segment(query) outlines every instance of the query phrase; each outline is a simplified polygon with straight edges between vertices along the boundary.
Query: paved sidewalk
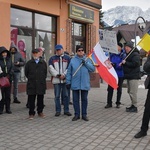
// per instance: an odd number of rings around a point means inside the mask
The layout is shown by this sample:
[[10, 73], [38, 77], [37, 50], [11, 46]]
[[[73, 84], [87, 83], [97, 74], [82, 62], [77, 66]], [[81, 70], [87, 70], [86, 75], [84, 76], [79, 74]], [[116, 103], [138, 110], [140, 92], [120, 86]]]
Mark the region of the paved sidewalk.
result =
[[[27, 97], [25, 93], [19, 93], [19, 100], [21, 100], [21, 104], [11, 104], [13, 114], [6, 114], [0, 115], [0, 150], [150, 150], [150, 131], [147, 136], [138, 140], [132, 137], [139, 131], [144, 107], [143, 107], [146, 96], [147, 90], [143, 89], [138, 89], [138, 113], [131, 113], [125, 112], [125, 108], [130, 105], [130, 99], [127, 93], [127, 89], [123, 88], [122, 100], [122, 104], [120, 109], [115, 108], [115, 103], [116, 91], [114, 94], [114, 101], [113, 108], [108, 109], [104, 109], [105, 104], [106, 106], [107, 84], [101, 84], [99, 88], [92, 88], [89, 94], [88, 116], [90, 120], [86, 122], [82, 120], [75, 121], [71, 121], [73, 117], [64, 116], [63, 114], [59, 117], [55, 117], [54, 96], [53, 89], [47, 90], [47, 94], [45, 96], [45, 102], [46, 106], [44, 112], [47, 118], [40, 118], [36, 115], [34, 119], [32, 120], [27, 119], [28, 115], [28, 110], [25, 106]], [[70, 104], [70, 111], [73, 115], [73, 108]]]

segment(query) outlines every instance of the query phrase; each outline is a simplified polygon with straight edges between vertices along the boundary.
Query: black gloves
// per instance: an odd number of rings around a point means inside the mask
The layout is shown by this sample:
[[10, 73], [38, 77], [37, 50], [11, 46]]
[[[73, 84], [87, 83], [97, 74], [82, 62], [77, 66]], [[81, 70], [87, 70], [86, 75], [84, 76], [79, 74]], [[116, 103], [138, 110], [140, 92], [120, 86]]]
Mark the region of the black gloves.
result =
[[66, 88], [69, 89], [71, 88], [71, 84], [66, 84]]
[[86, 63], [85, 59], [82, 59], [82, 64], [84, 65]]
[[112, 63], [112, 65], [115, 69], [116, 66], [116, 63]]
[[55, 77], [59, 78], [61, 75], [62, 74], [59, 74]]

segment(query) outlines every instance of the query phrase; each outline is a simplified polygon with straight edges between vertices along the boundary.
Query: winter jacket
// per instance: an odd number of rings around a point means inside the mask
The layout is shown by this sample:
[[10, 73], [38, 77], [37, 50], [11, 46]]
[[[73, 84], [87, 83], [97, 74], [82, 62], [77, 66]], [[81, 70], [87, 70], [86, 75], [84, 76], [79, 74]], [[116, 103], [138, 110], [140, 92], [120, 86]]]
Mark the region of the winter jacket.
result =
[[[16, 51], [13, 55], [11, 52], [11, 60], [14, 54], [14, 62], [12, 62], [13, 66], [14, 73], [15, 72], [20, 72], [21, 68], [21, 67], [25, 65], [25, 61], [20, 53], [15, 45], [12, 45], [10, 48], [11, 51], [11, 48], [15, 48]], [[17, 65], [14, 64], [17, 62], [19, 62], [19, 64]]]
[[52, 79], [51, 79], [53, 84], [64, 83], [65, 83], [66, 80], [65, 79], [63, 80], [60, 79], [56, 76], [60, 74], [65, 76], [67, 72], [68, 64], [69, 66], [70, 60], [71, 59], [68, 55], [64, 54], [60, 56], [56, 55], [52, 56], [49, 60], [49, 70], [52, 77]]
[[[89, 90], [90, 88], [90, 77], [89, 73], [95, 71], [95, 68], [92, 62], [88, 57], [87, 60], [85, 55], [83, 58], [78, 57], [78, 55], [75, 55], [71, 60], [71, 61], [68, 68], [66, 78], [66, 84], [71, 84], [71, 89], [74, 90]], [[82, 60], [86, 60], [86, 61], [82, 66], [77, 72], [73, 77], [73, 75], [76, 71], [82, 62]]]
[[[7, 76], [9, 79], [11, 83], [12, 80], [12, 75], [13, 71], [12, 68], [12, 64], [10, 56], [10, 52], [4, 47], [0, 47], [0, 65], [2, 69], [3, 73], [0, 74], [0, 78], [1, 77], [5, 76], [3, 77]], [[6, 51], [7, 53], [7, 57], [5, 58], [2, 57], [2, 52], [3, 52]], [[6, 60], [6, 65], [5, 63]]]
[[150, 90], [150, 54], [147, 58], [147, 59], [143, 66], [143, 69], [147, 75], [147, 78], [145, 80], [144, 85], [145, 83], [145, 88]]
[[110, 60], [119, 78], [120, 77], [124, 77], [123, 66], [121, 66], [119, 65], [125, 57], [126, 55], [124, 50], [122, 50], [121, 53], [117, 54], [110, 54]]
[[45, 94], [46, 88], [46, 84], [47, 70], [47, 66], [45, 61], [41, 59], [40, 58], [38, 63], [37, 64], [33, 58], [27, 62], [25, 66], [25, 75], [27, 78], [28, 79], [27, 84], [26, 90], [28, 95], [37, 95], [35, 94], [41, 95]]
[[126, 79], [140, 79], [140, 57], [139, 52], [136, 48], [130, 55], [130, 53], [126, 54], [130, 56], [126, 59], [126, 63], [124, 65], [123, 63], [124, 77]]
[[148, 56], [146, 61], [143, 66], [143, 70], [149, 75], [150, 75], [150, 56]]

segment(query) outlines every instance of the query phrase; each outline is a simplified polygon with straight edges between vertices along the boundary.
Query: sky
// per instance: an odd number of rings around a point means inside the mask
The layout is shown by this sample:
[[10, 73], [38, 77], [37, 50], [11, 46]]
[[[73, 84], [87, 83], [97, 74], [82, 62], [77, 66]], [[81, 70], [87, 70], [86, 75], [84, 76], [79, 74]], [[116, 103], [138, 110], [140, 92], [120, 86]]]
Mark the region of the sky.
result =
[[102, 11], [107, 11], [109, 9], [113, 8], [117, 6], [136, 6], [140, 7], [143, 11], [148, 10], [146, 9], [150, 8], [150, 0], [102, 0]]

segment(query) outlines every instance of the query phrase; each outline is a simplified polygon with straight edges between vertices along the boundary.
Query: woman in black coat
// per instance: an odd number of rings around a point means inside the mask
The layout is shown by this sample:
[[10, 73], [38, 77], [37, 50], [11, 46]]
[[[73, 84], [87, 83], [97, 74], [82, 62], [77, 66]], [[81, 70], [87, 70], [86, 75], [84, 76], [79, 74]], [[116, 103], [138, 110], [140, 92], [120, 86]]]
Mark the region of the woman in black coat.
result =
[[[4, 46], [0, 47], [0, 66], [2, 70], [2, 73], [0, 74], [0, 78], [3, 77], [8, 77], [11, 84], [12, 80], [12, 64], [10, 56], [10, 52], [4, 47], [2, 47]], [[3, 114], [4, 106], [5, 104], [6, 113], [10, 114], [12, 113], [10, 109], [11, 93], [11, 86], [7, 87], [2, 87], [1, 89], [2, 95], [2, 99], [0, 101], [0, 114]]]
[[27, 92], [29, 103], [29, 119], [33, 119], [33, 118], [35, 114], [35, 99], [37, 95], [37, 112], [39, 116], [40, 117], [44, 117], [43, 111], [44, 105], [43, 103], [44, 95], [46, 91], [46, 84], [47, 70], [47, 66], [45, 61], [41, 59], [39, 53], [39, 49], [34, 49], [32, 52], [33, 57], [32, 58], [32, 59], [27, 62], [25, 66], [25, 75], [27, 78], [28, 79], [27, 84]]

